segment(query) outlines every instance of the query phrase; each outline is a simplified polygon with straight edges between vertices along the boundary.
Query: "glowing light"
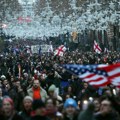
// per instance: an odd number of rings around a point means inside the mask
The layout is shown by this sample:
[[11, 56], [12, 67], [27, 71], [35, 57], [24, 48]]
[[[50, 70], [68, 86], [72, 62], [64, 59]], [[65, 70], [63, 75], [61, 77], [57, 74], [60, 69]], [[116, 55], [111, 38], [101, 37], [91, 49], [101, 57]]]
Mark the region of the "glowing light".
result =
[[7, 25], [6, 24], [2, 24], [2, 28], [7, 28]]

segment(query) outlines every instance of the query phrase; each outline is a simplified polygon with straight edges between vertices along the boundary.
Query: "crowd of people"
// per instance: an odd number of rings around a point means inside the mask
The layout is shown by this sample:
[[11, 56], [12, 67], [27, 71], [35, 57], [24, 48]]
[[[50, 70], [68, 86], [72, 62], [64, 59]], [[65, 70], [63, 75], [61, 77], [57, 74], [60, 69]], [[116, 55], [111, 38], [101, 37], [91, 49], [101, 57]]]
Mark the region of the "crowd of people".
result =
[[0, 59], [0, 101], [0, 120], [120, 120], [120, 89], [113, 86], [114, 85], [110, 85], [100, 88], [95, 88], [64, 69], [59, 65], [64, 64], [112, 64], [119, 61], [120, 57], [120, 53], [113, 51], [114, 52], [104, 53], [99, 55], [91, 52], [81, 52], [78, 50], [70, 52], [71, 51], [66, 51], [63, 57], [55, 56], [51, 53], [52, 54], [40, 54], [42, 55], [37, 54], [31, 55], [27, 53], [14, 53], [12, 50], [8, 49], [6, 54], [1, 54]]

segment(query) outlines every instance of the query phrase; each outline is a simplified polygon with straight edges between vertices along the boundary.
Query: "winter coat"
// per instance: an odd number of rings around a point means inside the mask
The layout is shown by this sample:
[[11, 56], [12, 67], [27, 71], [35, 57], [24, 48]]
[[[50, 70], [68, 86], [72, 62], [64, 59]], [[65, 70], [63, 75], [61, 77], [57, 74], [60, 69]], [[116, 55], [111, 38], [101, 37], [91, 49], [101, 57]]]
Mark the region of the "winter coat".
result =
[[22, 106], [21, 108], [22, 104], [22, 102], [25, 95], [23, 91], [19, 92], [14, 88], [12, 90], [11, 88], [8, 92], [11, 99], [12, 98], [13, 99], [16, 110], [19, 110], [17, 111], [21, 110]]
[[56, 111], [58, 110], [55, 109], [49, 109], [51, 110], [47, 110], [46, 114], [44, 114], [52, 120], [62, 120], [62, 114]]
[[32, 116], [30, 120], [51, 120], [45, 116], [34, 116], [33, 118]]
[[30, 120], [31, 116], [30, 118], [30, 114], [24, 111], [23, 111], [18, 114], [25, 120]]
[[[44, 89], [40, 87], [40, 93], [42, 101], [44, 101], [45, 103], [45, 101], [48, 97], [47, 93]], [[27, 90], [28, 95], [32, 97], [33, 99], [33, 89], [31, 88]]]
[[[2, 116], [2, 118], [0, 118], [0, 120], [25, 120], [19, 115], [16, 112], [11, 118], [6, 118], [6, 117]], [[1, 116], [0, 117], [1, 117]]]
[[78, 116], [74, 116], [73, 119], [69, 118], [71, 117], [66, 116], [62, 119], [64, 120], [78, 120]]
[[98, 120], [120, 120], [120, 116], [115, 112], [111, 112], [111, 113], [104, 115], [100, 115], [102, 114], [95, 115], [95, 119]]
[[[90, 92], [88, 88], [86, 89], [84, 89], [80, 91], [78, 95], [78, 99], [81, 100], [88, 99], [90, 96]], [[82, 92], [83, 91], [85, 92]]]
[[78, 120], [95, 120], [94, 113], [94, 105], [93, 104], [89, 104], [86, 110], [82, 111], [79, 115]]
[[76, 112], [73, 117], [74, 118], [69, 117], [66, 113], [63, 115], [63, 120], [78, 120], [78, 112]]

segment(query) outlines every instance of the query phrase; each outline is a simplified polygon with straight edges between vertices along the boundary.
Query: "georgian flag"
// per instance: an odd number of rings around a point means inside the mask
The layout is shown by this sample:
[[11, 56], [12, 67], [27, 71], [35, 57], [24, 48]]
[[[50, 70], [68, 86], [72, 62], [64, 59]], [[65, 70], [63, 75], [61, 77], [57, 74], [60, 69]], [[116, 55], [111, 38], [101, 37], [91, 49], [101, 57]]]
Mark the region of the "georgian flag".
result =
[[54, 55], [57, 56], [63, 56], [65, 51], [66, 51], [66, 47], [63, 45], [60, 46], [55, 50]]
[[99, 54], [103, 51], [102, 50], [96, 41], [94, 41], [94, 51]]

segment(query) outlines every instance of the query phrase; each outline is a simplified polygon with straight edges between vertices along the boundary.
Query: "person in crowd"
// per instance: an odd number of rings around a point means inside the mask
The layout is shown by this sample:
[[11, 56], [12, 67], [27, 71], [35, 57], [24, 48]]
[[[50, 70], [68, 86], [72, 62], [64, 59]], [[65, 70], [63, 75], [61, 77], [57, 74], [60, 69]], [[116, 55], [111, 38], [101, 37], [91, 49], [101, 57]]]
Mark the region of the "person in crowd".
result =
[[28, 96], [26, 96], [23, 101], [23, 110], [19, 113], [20, 117], [21, 115], [23, 119], [26, 120], [30, 120], [31, 116], [32, 108], [32, 104], [33, 100], [32, 97]]
[[15, 111], [14, 104], [14, 103], [12, 99], [8, 97], [4, 97], [6, 98], [3, 98], [2, 106], [3, 112], [3, 116], [2, 120], [25, 120]]
[[8, 83], [8, 80], [6, 79], [4, 80], [3, 81], [3, 88], [5, 88]]
[[40, 84], [39, 80], [34, 80], [33, 85], [33, 87], [27, 90], [29, 96], [31, 96], [34, 100], [41, 99], [44, 101], [46, 100], [48, 96], [47, 97], [47, 93], [40, 85]]
[[62, 102], [62, 100], [63, 100], [61, 96], [58, 95], [58, 91], [55, 85], [52, 84], [49, 88], [48, 91], [49, 97], [55, 99], [60, 102]]
[[74, 97], [69, 94], [64, 94], [63, 98], [65, 102], [68, 98], [70, 98]]
[[109, 99], [105, 98], [101, 101], [100, 107], [100, 111], [99, 109], [98, 113], [95, 114], [95, 116], [96, 120], [120, 120], [120, 117], [117, 111], [115, 110], [114, 109], [112, 105], [112, 103]]
[[0, 100], [4, 99], [3, 98], [3, 92], [1, 87], [0, 89]]
[[99, 112], [100, 108], [100, 101], [97, 97], [96, 100], [95, 98], [93, 102], [95, 106], [94, 112], [96, 113]]
[[46, 116], [47, 116], [52, 120], [62, 120], [62, 115], [58, 110], [57, 103], [56, 99], [54, 99], [48, 98], [46, 101]]
[[15, 108], [19, 111], [21, 108], [23, 99], [25, 95], [25, 94], [19, 80], [17, 79], [16, 78], [14, 85], [12, 86], [10, 86], [9, 82], [6, 86], [6, 89], [8, 93], [8, 95], [11, 99], [12, 97], [12, 99], [14, 102]]
[[[117, 112], [118, 110], [119, 115], [120, 113], [120, 101], [119, 103], [120, 98], [118, 94], [116, 88], [115, 90], [114, 86], [112, 90], [110, 87], [105, 87], [104, 90], [102, 97], [106, 96], [105, 97], [107, 96], [110, 100], [112, 103], [113, 107]], [[111, 86], [112, 86], [112, 85], [111, 84]]]
[[73, 91], [74, 88], [70, 85], [66, 87], [68, 88], [67, 89], [64, 94], [65, 96], [68, 95], [72, 97], [74, 96], [74, 89]]
[[78, 116], [78, 110], [77, 112], [78, 106], [75, 100], [71, 98], [69, 98], [65, 101], [64, 105], [64, 109], [63, 120], [77, 120]]
[[34, 100], [33, 103], [34, 116], [32, 116], [30, 120], [50, 120], [46, 115], [46, 111], [45, 104], [42, 100], [38, 99], [36, 100]]
[[103, 90], [103, 95], [108, 96], [112, 96], [112, 92], [110, 88], [109, 87], [105, 87]]
[[83, 89], [79, 92], [78, 97], [79, 100], [87, 100], [90, 96], [91, 98], [92, 93], [91, 93], [89, 88], [88, 83], [84, 82], [83, 85]]
[[1, 119], [4, 118], [2, 106], [2, 99], [0, 99], [0, 117]]
[[89, 103], [86, 109], [79, 113], [78, 120], [95, 120], [94, 113], [94, 104], [93, 103]]

